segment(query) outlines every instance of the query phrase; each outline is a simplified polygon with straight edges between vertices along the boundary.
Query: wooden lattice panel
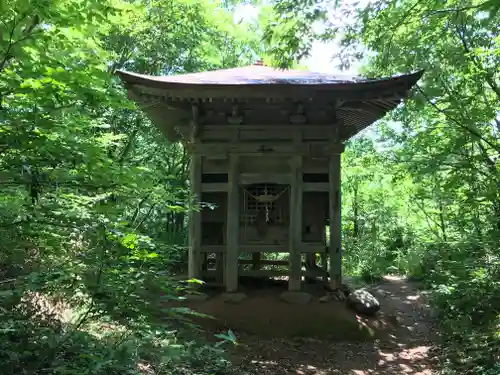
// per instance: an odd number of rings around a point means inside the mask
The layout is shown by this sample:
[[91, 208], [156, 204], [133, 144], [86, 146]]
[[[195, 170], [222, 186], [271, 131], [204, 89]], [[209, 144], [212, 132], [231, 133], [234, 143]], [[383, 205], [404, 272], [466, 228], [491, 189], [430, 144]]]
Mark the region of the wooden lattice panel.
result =
[[[255, 184], [244, 188], [244, 196], [243, 209], [240, 218], [241, 222], [245, 224], [252, 225], [256, 222], [259, 211], [267, 211], [268, 217], [266, 219], [275, 224], [281, 225], [285, 222], [283, 212], [283, 203], [282, 198], [287, 195], [288, 186], [272, 184]], [[259, 199], [259, 198], [269, 197], [267, 199]]]

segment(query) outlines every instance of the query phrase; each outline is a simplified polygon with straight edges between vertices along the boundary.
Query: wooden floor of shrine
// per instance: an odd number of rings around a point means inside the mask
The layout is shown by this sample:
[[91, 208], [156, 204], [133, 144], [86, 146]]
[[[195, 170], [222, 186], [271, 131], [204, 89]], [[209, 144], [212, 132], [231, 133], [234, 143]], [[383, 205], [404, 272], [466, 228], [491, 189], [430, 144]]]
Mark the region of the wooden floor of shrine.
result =
[[323, 283], [319, 280], [315, 283], [309, 283], [303, 282], [303, 292], [309, 293], [313, 298], [311, 302], [306, 304], [290, 304], [280, 299], [280, 295], [288, 290], [288, 282], [285, 277], [268, 279], [262, 278], [240, 277], [240, 286], [238, 292], [246, 295], [245, 299], [236, 303], [226, 301], [224, 297], [225, 289], [221, 286], [210, 286], [198, 288], [198, 292], [208, 295], [208, 299], [203, 301], [169, 302], [169, 306], [185, 306], [199, 313], [210, 315], [214, 319], [202, 318], [194, 318], [195, 322], [208, 332], [219, 333], [225, 330], [230, 329], [238, 333], [256, 334], [262, 337], [313, 337], [343, 341], [358, 340], [362, 341], [375, 340], [388, 332], [389, 325], [383, 313], [373, 318], [359, 316], [353, 311], [347, 307], [345, 302], [340, 301], [320, 302], [320, 298], [326, 294]]

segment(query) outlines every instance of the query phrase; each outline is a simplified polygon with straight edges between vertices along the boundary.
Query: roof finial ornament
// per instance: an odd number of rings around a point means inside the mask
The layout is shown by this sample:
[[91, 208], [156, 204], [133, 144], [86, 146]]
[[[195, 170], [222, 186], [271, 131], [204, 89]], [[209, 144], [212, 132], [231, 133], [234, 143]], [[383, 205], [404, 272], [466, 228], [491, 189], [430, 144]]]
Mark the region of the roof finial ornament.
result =
[[254, 64], [254, 66], [264, 66], [264, 60], [261, 58], [259, 58]]

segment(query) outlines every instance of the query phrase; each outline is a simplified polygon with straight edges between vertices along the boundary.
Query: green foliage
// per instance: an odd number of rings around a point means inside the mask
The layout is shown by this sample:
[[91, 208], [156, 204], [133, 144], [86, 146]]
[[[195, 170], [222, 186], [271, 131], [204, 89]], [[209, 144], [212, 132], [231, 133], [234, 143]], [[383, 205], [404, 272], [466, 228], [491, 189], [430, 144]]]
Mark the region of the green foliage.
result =
[[342, 160], [343, 221], [345, 272], [349, 274], [362, 275], [368, 277], [379, 277], [387, 273], [401, 273], [414, 272], [419, 268], [420, 260], [417, 251], [418, 226], [420, 222], [418, 212], [408, 216], [408, 207], [412, 207], [411, 196], [415, 186], [410, 178], [399, 176], [390, 159], [390, 150], [377, 150], [373, 139], [365, 137], [357, 137], [349, 142]]
[[[138, 72], [156, 74], [203, 70], [244, 64], [254, 59], [260, 48], [249, 27], [235, 28], [230, 11], [213, 1], [85, 1], [67, 0], [49, 1], [9, 0], [0, 4], [0, 264], [0, 362], [3, 374], [136, 374], [154, 371], [158, 374], [199, 374], [222, 373], [229, 368], [220, 343], [217, 347], [186, 337], [193, 325], [188, 318], [193, 312], [186, 309], [166, 309], [165, 301], [176, 299], [187, 286], [174, 282], [172, 276], [183, 268], [186, 259], [185, 220], [189, 199], [187, 180], [188, 158], [181, 144], [170, 144], [129, 101], [113, 73], [115, 69], [130, 69]], [[222, 340], [234, 342], [234, 336], [229, 335]]]
[[[165, 308], [165, 301], [176, 299], [185, 288], [172, 279], [186, 264], [185, 223], [190, 200], [187, 181], [188, 159], [182, 145], [169, 143], [129, 100], [112, 73], [119, 68], [147, 74], [171, 74], [246, 65], [260, 56], [283, 68], [298, 64], [309, 52], [314, 38], [328, 40], [341, 34], [343, 66], [365, 55], [364, 74], [378, 76], [425, 68], [426, 72], [411, 100], [379, 124], [379, 139], [365, 135], [351, 141], [343, 157], [343, 230], [346, 272], [372, 278], [391, 272], [420, 277], [430, 288], [442, 322], [445, 360], [449, 371], [485, 375], [498, 373], [500, 290], [499, 281], [500, 201], [499, 132], [500, 90], [498, 85], [500, 5], [499, 0], [427, 2], [377, 0], [360, 9], [333, 2], [279, 0], [262, 4], [259, 21], [234, 24], [232, 10], [245, 1], [146, 1], [8, 0], [0, 3], [0, 322], [0, 363], [4, 374], [136, 374], [154, 371], [159, 374], [219, 374], [227, 372], [229, 364], [223, 357], [223, 344], [237, 344], [232, 330], [216, 336], [221, 342], [210, 346], [192, 335], [191, 310]], [[337, 17], [325, 17], [330, 9], [338, 9]]]
[[[469, 242], [452, 246], [444, 244], [439, 248], [428, 251], [424, 264], [429, 273], [426, 281], [432, 289], [433, 300], [439, 314], [439, 319], [443, 328], [445, 343], [443, 350], [450, 367], [458, 370], [462, 373], [493, 374], [498, 370], [498, 349], [500, 345], [500, 317], [499, 313], [500, 299], [500, 290], [499, 279], [500, 265], [495, 244], [479, 244], [478, 240], [473, 238]], [[474, 258], [470, 255], [472, 249], [476, 250]]]
[[[500, 127], [499, 50], [500, 1], [496, 0], [399, 1], [375, 0], [360, 8], [346, 2], [294, 2], [278, 0], [274, 3], [275, 19], [285, 18], [270, 30], [269, 40], [285, 48], [286, 52], [272, 51], [279, 66], [307, 55], [311, 40], [338, 38], [341, 48], [336, 55], [342, 68], [363, 57], [363, 75], [378, 77], [423, 69], [425, 73], [409, 101], [399, 107], [379, 124], [377, 150], [362, 138], [354, 141], [344, 155], [343, 187], [344, 237], [347, 271], [370, 276], [391, 272], [403, 272], [423, 279], [433, 291], [434, 303], [441, 315], [445, 367], [452, 373], [489, 374], [498, 373], [500, 286], [497, 281], [500, 234]], [[321, 20], [323, 15], [310, 13], [321, 6], [333, 10], [321, 29], [302, 28], [301, 44], [285, 31], [305, 20]]]
[[[426, 72], [414, 99], [394, 114], [393, 118], [401, 123], [401, 129], [385, 125], [385, 136], [392, 141], [395, 160], [402, 170], [418, 183], [413, 193], [413, 203], [423, 215], [428, 227], [427, 236], [421, 239], [436, 244], [424, 252], [421, 273], [433, 288], [436, 305], [441, 313], [446, 353], [451, 366], [461, 372], [478, 374], [492, 372], [500, 349], [498, 319], [500, 286], [497, 282], [498, 261], [500, 182], [498, 120], [500, 93], [498, 89], [498, 15], [494, 12], [484, 13], [484, 5], [476, 3], [420, 4], [402, 2], [396, 6], [392, 4], [373, 6], [362, 11], [363, 18], [346, 35], [352, 41], [359, 39], [360, 34], [366, 47], [379, 52], [370, 61], [366, 71], [372, 74], [383, 75], [390, 72], [424, 68]], [[382, 36], [390, 27], [394, 32], [389, 39]]]
[[273, 6], [272, 11], [269, 16], [264, 19], [264, 25], [263, 40], [268, 48], [266, 52], [272, 56], [273, 64], [283, 69], [291, 68], [297, 62], [308, 56], [312, 46], [312, 39], [319, 35], [317, 21], [326, 21], [328, 13], [326, 7], [320, 2], [313, 0], [282, 0], [272, 2]]

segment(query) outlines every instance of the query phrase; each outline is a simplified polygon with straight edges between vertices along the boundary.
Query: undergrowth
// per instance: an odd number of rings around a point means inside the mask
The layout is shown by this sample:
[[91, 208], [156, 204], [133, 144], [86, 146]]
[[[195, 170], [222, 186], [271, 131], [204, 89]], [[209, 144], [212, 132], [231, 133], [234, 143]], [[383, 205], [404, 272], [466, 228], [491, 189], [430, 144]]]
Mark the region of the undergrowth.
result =
[[[225, 358], [222, 344], [236, 342], [233, 335], [220, 335], [218, 345], [209, 343], [190, 320], [190, 316], [195, 313], [189, 309], [165, 307], [165, 301], [179, 298], [189, 284], [174, 282], [166, 270], [169, 266], [167, 248], [153, 250], [146, 238], [97, 227], [85, 233], [83, 244], [76, 252], [68, 252], [72, 241], [59, 238], [59, 248], [52, 248], [52, 257], [38, 258], [38, 251], [27, 250], [15, 245], [21, 242], [15, 231], [3, 232], [5, 240], [12, 239], [11, 248], [3, 248], [1, 260], [3, 264], [0, 295], [0, 362], [2, 375], [41, 375], [46, 374], [65, 375], [88, 374], [96, 375], [129, 374], [165, 374], [200, 375], [225, 374], [231, 366]], [[31, 245], [38, 239], [32, 227], [26, 226], [18, 235], [31, 234]], [[42, 249], [46, 243], [38, 241], [38, 249]]]
[[442, 351], [441, 360], [446, 373], [450, 373], [486, 375], [495, 375], [500, 373], [500, 260], [495, 254], [497, 244], [491, 243], [468, 242], [457, 244], [444, 244], [429, 250], [428, 255], [424, 261], [424, 265], [429, 271], [423, 283], [431, 290], [432, 301], [438, 315], [437, 319], [441, 327], [442, 337], [441, 347]]

